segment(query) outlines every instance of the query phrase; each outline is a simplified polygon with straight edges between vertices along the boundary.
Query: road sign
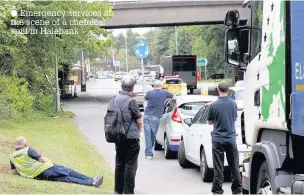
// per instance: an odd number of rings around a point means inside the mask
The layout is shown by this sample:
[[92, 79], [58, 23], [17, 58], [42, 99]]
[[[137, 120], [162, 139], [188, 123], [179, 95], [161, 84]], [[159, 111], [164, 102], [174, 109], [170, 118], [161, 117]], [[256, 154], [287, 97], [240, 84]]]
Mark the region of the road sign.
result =
[[208, 62], [207, 58], [197, 58], [197, 66], [207, 66]]
[[149, 45], [145, 42], [143, 41], [139, 41], [141, 42], [137, 42], [135, 46], [135, 53], [138, 58], [143, 59], [147, 58], [150, 53], [150, 49]]

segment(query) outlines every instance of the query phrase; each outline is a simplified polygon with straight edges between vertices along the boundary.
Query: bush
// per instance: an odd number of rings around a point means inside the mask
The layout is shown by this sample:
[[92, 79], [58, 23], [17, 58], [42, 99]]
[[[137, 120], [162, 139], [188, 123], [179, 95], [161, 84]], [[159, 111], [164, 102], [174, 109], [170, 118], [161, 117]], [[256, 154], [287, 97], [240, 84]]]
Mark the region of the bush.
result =
[[0, 80], [1, 96], [2, 106], [6, 107], [6, 110], [8, 110], [6, 117], [20, 117], [24, 114], [26, 114], [32, 112], [33, 110], [34, 97], [31, 94], [28, 88], [28, 84], [24, 79], [15, 77], [13, 76], [10, 77], [6, 76], [0, 76]]

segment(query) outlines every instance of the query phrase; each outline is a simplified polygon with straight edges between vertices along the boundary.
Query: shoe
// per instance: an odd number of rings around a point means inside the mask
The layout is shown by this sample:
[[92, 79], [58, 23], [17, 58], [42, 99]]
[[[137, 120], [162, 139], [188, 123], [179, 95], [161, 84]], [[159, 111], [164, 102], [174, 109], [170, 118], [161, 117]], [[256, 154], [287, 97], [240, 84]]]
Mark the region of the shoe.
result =
[[153, 156], [146, 156], [147, 159], [153, 159]]
[[97, 188], [103, 183], [103, 176], [98, 175], [94, 177], [92, 183], [93, 186]]

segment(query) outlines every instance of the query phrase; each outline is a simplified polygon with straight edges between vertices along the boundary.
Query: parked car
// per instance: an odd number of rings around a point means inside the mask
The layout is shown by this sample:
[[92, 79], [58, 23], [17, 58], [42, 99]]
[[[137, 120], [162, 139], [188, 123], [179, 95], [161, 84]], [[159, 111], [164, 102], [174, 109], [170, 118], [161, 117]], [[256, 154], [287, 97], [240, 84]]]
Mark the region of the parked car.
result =
[[239, 101], [237, 100], [242, 100], [243, 102], [244, 98], [244, 87], [231, 87], [228, 92], [228, 97], [229, 97], [234, 100]]
[[[213, 177], [213, 173], [212, 144], [211, 132], [213, 129], [213, 125], [208, 125], [207, 118], [209, 114], [209, 108], [211, 103], [208, 103], [201, 108], [194, 118], [188, 118], [184, 119], [184, 123], [188, 124], [183, 132], [182, 136], [182, 140], [178, 152], [178, 162], [182, 168], [188, 167], [191, 163], [200, 167], [200, 171], [202, 180], [206, 182], [212, 181]], [[235, 124], [237, 136], [236, 138], [239, 155], [239, 163], [242, 167], [243, 160], [250, 156], [251, 148], [243, 143], [242, 139], [241, 124], [241, 117], [243, 110], [243, 105], [238, 103], [238, 118]], [[225, 160], [224, 164], [225, 168], [228, 168], [228, 164], [225, 156]]]
[[115, 81], [120, 81], [123, 77], [125, 74], [124, 72], [116, 72], [114, 78]]
[[176, 157], [178, 149], [181, 139], [182, 132], [185, 125], [183, 121], [185, 118], [189, 118], [193, 117], [199, 109], [207, 103], [216, 100], [218, 97], [214, 96], [190, 95], [186, 95], [182, 96], [176, 96], [176, 100], [170, 99], [165, 105], [164, 113], [162, 118], [160, 119], [160, 123], [158, 131], [156, 137], [155, 150], [161, 150], [164, 146], [164, 154], [166, 159], [168, 159]]
[[144, 93], [143, 89], [145, 89], [145, 93], [147, 93], [149, 91], [153, 90], [153, 87], [150, 85], [144, 85], [144, 88], [142, 84], [136, 84], [134, 87], [133, 93], [132, 95], [133, 97], [136, 101], [139, 107], [141, 112], [145, 111], [144, 110]]
[[244, 80], [240, 80], [236, 82], [234, 86], [235, 87], [244, 87]]

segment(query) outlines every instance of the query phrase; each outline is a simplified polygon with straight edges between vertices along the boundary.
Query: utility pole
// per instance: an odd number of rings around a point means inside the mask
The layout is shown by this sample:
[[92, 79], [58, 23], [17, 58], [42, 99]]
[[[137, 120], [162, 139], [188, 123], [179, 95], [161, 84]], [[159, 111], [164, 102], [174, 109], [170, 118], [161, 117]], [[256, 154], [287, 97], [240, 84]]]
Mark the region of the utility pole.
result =
[[176, 51], [176, 55], [178, 55], [178, 43], [177, 39], [178, 35], [177, 32], [177, 28], [175, 25], [175, 41]]
[[82, 82], [83, 84], [85, 80], [84, 77], [85, 72], [84, 71], [84, 61], [83, 50], [81, 50], [81, 67], [82, 71], [81, 69], [82, 73]]
[[126, 55], [125, 53], [126, 57], [126, 71], [128, 74], [128, 53], [127, 40], [127, 31], [126, 29], [125, 36], [125, 44], [126, 50], [125, 48], [126, 51]]
[[55, 50], [55, 74], [56, 90], [56, 111], [59, 112], [60, 112], [60, 97], [59, 86], [58, 71], [57, 53], [56, 52], [57, 49], [56, 46], [57, 48], [56, 43], [56, 35], [57, 34], [53, 33], [53, 38]]

